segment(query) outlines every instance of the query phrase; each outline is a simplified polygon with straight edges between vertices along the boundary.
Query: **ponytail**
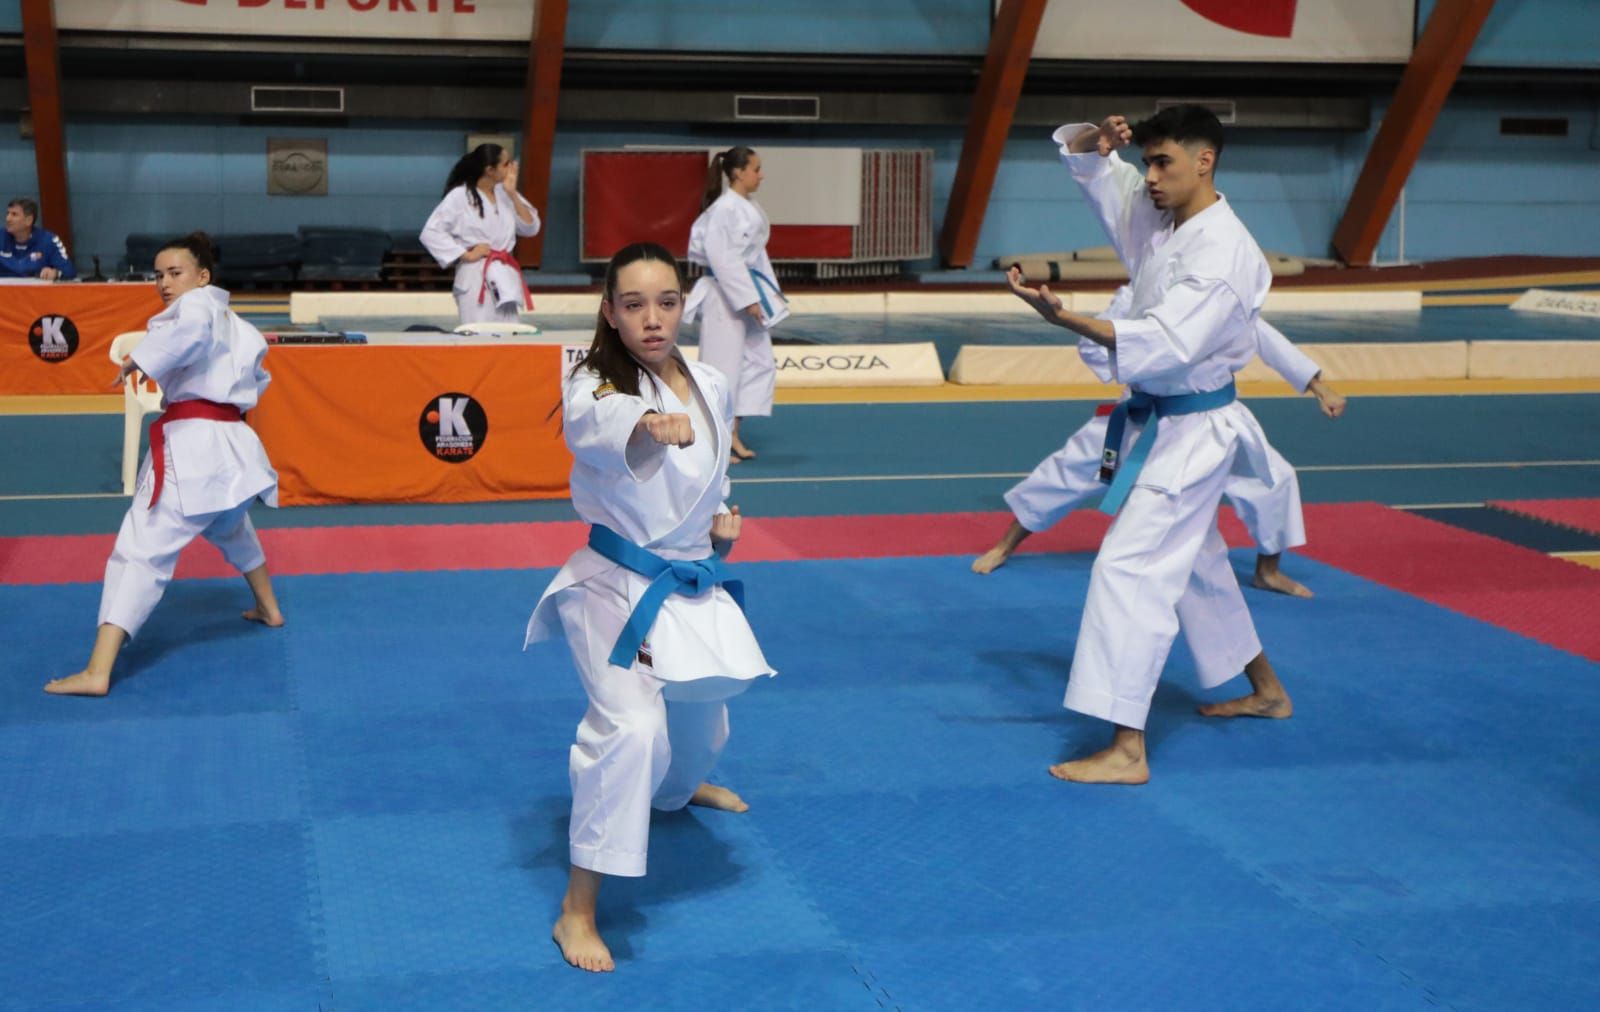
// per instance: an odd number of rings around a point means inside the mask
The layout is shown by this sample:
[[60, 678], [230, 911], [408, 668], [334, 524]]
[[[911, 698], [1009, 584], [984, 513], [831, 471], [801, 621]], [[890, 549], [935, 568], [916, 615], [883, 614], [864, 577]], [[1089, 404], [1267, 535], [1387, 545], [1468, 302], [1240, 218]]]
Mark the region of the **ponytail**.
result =
[[479, 145], [456, 162], [450, 172], [442, 194], [447, 195], [458, 186], [465, 186], [469, 203], [475, 208], [481, 218], [484, 214], [482, 198], [477, 189], [477, 181], [491, 168], [498, 165], [504, 149], [498, 144], [486, 143]]

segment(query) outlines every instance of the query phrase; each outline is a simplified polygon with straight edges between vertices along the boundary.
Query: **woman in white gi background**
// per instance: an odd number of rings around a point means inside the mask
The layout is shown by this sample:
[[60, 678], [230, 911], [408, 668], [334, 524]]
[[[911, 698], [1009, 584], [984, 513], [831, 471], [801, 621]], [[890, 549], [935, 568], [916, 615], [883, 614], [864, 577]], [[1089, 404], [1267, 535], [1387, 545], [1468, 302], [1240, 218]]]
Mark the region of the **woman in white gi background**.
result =
[[454, 165], [446, 182], [443, 197], [429, 217], [420, 235], [421, 242], [442, 268], [456, 268], [452, 288], [461, 322], [517, 322], [520, 307], [533, 308], [518, 263], [512, 254], [517, 237], [536, 236], [542, 227], [537, 210], [517, 192], [519, 166], [501, 146], [487, 143], [477, 146]]
[[773, 674], [732, 591], [742, 592], [735, 581], [725, 586], [721, 562], [740, 533], [740, 516], [725, 504], [732, 400], [722, 374], [704, 364], [686, 361], [675, 345], [684, 302], [682, 274], [667, 249], [648, 243], [625, 246], [609, 263], [595, 338], [586, 357], [563, 383], [563, 433], [574, 458], [570, 484], [574, 508], [592, 526], [588, 545], [574, 553], [543, 594], [527, 626], [527, 643], [564, 633], [589, 702], [568, 759], [573, 798], [569, 835], [571, 868], [568, 888], [552, 935], [571, 965], [597, 972], [615, 968], [594, 919], [602, 875], [644, 876], [651, 809], [674, 810], [693, 804], [739, 813], [749, 808], [736, 793], [705, 782], [730, 733], [725, 700], [744, 690], [752, 679]]
[[[709, 269], [690, 292], [683, 319], [691, 322], [699, 318], [699, 360], [718, 368], [732, 390], [734, 410], [731, 447], [735, 461], [757, 456], [740, 438], [739, 420], [749, 416], [771, 416], [776, 374], [770, 329], [787, 316], [789, 311], [765, 248], [771, 231], [766, 214], [752, 198], [763, 180], [761, 159], [751, 148], [739, 146], [716, 154], [708, 167], [705, 209], [692, 226], [687, 259]], [[728, 187], [719, 194], [725, 177]]]
[[277, 477], [254, 430], [243, 422], [243, 412], [255, 406], [270, 377], [261, 364], [268, 348], [260, 332], [229, 309], [229, 293], [209, 285], [215, 258], [210, 240], [201, 232], [168, 243], [154, 259], [158, 288], [166, 309], [148, 321], [146, 336], [123, 362], [117, 383], [137, 371], [157, 382], [163, 392], [164, 414], [150, 427], [150, 449], [143, 461], [133, 501], [126, 514], [106, 568], [97, 635], [89, 663], [82, 672], [47, 683], [45, 691], [55, 694], [104, 696], [109, 690], [114, 659], [127, 638], [135, 637], [162, 596], [182, 549], [198, 535], [210, 540], [244, 576], [256, 602], [242, 617], [273, 627], [285, 624], [247, 508], [257, 499], [276, 507]]

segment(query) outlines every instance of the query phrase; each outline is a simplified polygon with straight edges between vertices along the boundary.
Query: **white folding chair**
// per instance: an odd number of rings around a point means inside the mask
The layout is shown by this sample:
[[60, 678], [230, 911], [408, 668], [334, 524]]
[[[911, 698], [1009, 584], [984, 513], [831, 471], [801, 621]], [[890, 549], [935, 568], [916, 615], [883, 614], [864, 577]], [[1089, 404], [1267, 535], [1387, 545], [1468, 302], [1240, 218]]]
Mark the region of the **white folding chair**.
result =
[[[143, 415], [161, 411], [162, 392], [154, 381], [139, 382], [133, 373], [124, 378], [124, 433], [121, 471], [123, 495], [134, 494], [138, 467]], [[119, 334], [111, 343], [109, 355], [112, 362], [120, 368], [125, 360], [145, 336], [145, 330]]]

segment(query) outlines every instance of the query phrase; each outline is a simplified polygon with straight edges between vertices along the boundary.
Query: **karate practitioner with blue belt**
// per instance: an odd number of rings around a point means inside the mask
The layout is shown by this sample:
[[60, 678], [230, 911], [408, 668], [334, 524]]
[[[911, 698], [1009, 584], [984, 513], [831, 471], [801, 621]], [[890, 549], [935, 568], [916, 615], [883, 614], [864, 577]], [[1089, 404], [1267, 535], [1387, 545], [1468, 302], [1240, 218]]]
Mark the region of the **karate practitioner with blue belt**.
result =
[[[1293, 706], [1261, 647], [1217, 527], [1217, 509], [1229, 479], [1240, 474], [1273, 485], [1266, 437], [1253, 415], [1234, 395], [1233, 375], [1250, 362], [1257, 349], [1256, 327], [1272, 276], [1259, 248], [1213, 183], [1224, 135], [1216, 117], [1201, 107], [1179, 105], [1131, 128], [1123, 117], [1061, 127], [1052, 137], [1131, 275], [1128, 315], [1105, 320], [1071, 312], [1045, 287], [1027, 288], [1018, 269], [1010, 271], [1010, 287], [1048, 321], [1078, 333], [1084, 358], [1103, 380], [1129, 385], [1131, 393], [1108, 422], [1102, 465], [1110, 486], [1102, 509], [1117, 514], [1094, 563], [1064, 706], [1114, 724], [1111, 746], [1087, 757], [1051, 766], [1054, 777], [1077, 782], [1139, 784], [1149, 780], [1144, 731], [1149, 706], [1173, 641], [1182, 627], [1204, 687], [1218, 686], [1244, 671], [1252, 691], [1240, 699], [1200, 707], [1209, 716], [1289, 717]], [[1147, 171], [1142, 174], [1115, 153], [1131, 141], [1142, 148]]]
[[571, 965], [598, 973], [614, 969], [614, 959], [599, 934], [594, 911], [602, 875], [644, 876], [651, 809], [674, 810], [693, 804], [735, 813], [749, 808], [736, 792], [705, 782], [730, 735], [726, 700], [773, 672], [742, 611], [742, 589], [722, 563], [742, 528], [737, 508], [726, 505], [732, 398], [722, 375], [710, 366], [685, 360], [675, 345], [684, 299], [682, 276], [670, 253], [655, 244], [633, 244], [614, 255], [608, 269], [596, 335], [586, 358], [564, 379], [562, 407], [565, 440], [574, 457], [570, 483], [574, 509], [591, 527], [587, 544], [572, 555], [543, 594], [528, 624], [526, 643], [564, 635], [590, 703], [568, 757], [573, 799], [569, 832], [570, 878], [553, 936]]
[[770, 234], [770, 221], [754, 197], [764, 178], [760, 155], [741, 145], [715, 155], [708, 167], [704, 210], [691, 227], [687, 258], [707, 269], [689, 294], [683, 322], [699, 321], [699, 360], [720, 370], [732, 392], [735, 419], [730, 433], [733, 463], [757, 456], [740, 438], [740, 418], [771, 415], [777, 374], [770, 330], [789, 315], [788, 304], [775, 279], [775, 271], [766, 249]]

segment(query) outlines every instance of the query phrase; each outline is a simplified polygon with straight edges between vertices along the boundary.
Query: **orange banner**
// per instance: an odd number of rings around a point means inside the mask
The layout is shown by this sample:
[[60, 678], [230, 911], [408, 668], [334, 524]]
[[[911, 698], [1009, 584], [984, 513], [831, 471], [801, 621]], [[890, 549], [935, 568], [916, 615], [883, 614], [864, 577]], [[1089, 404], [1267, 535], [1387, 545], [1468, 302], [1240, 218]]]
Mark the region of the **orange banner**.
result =
[[362, 502], [451, 502], [560, 497], [567, 495], [571, 458], [560, 433], [560, 346], [282, 346], [269, 352], [265, 364], [273, 379], [257, 408], [248, 415], [280, 477], [280, 504], [293, 505]]
[[0, 284], [0, 395], [77, 394], [112, 393], [117, 371], [108, 358], [111, 341], [121, 333], [144, 330], [148, 319], [164, 309], [154, 283]]

